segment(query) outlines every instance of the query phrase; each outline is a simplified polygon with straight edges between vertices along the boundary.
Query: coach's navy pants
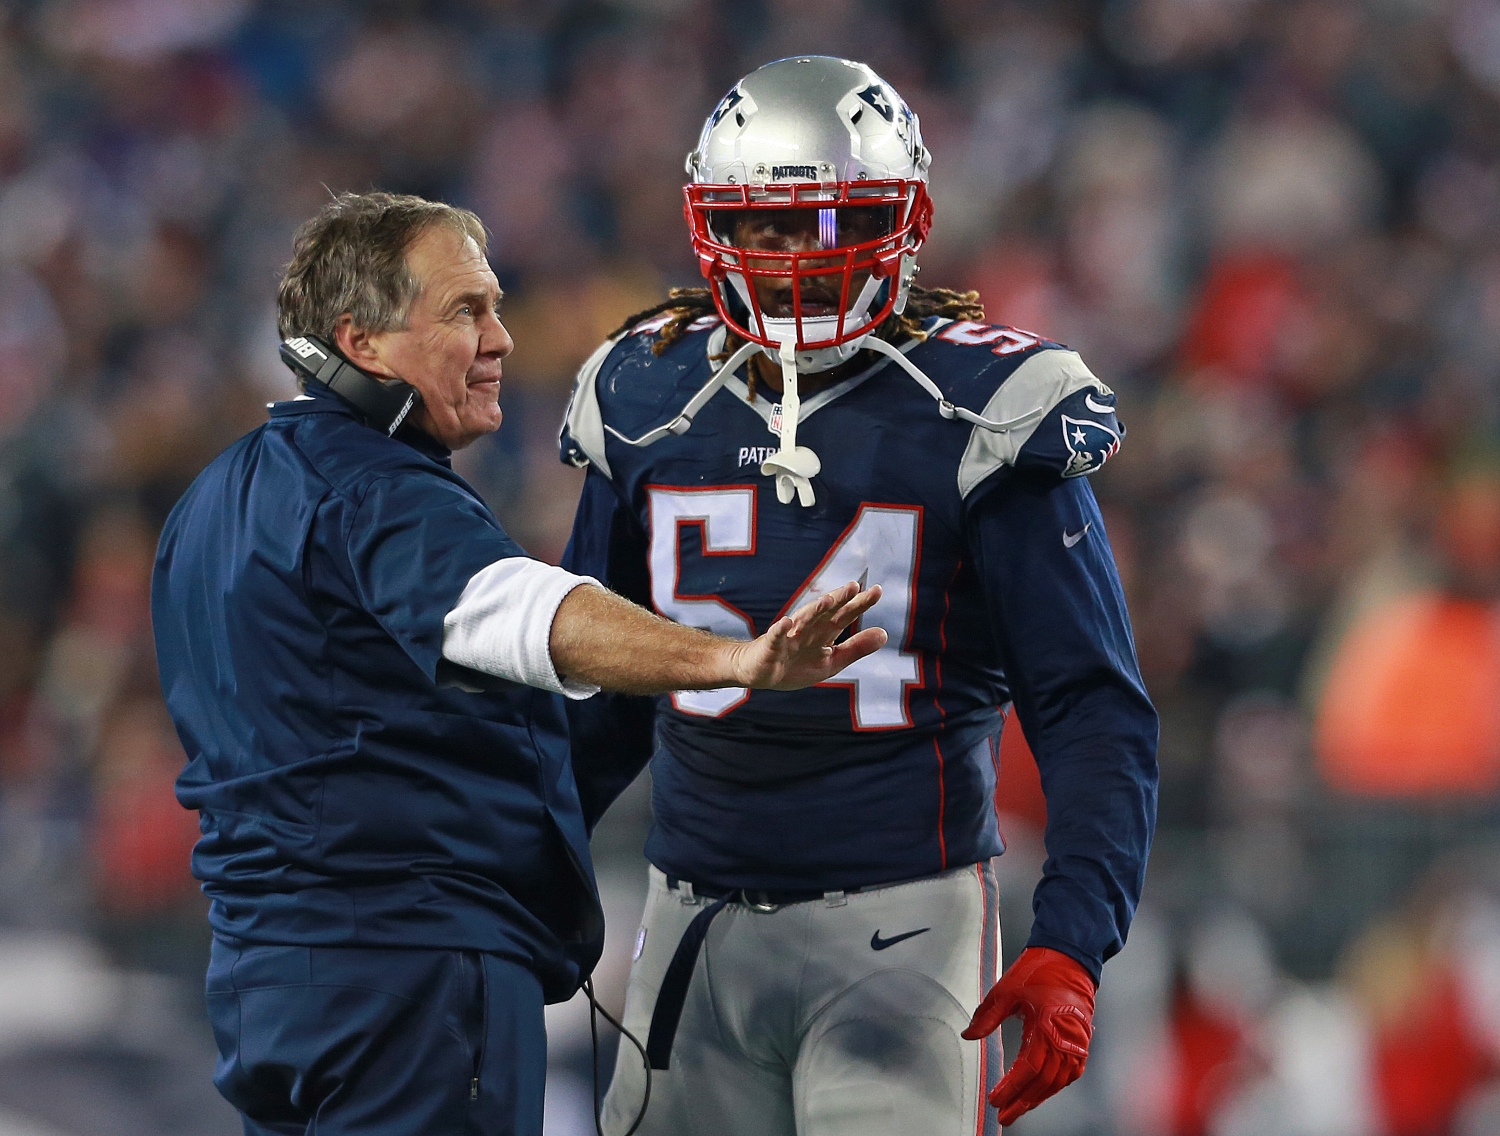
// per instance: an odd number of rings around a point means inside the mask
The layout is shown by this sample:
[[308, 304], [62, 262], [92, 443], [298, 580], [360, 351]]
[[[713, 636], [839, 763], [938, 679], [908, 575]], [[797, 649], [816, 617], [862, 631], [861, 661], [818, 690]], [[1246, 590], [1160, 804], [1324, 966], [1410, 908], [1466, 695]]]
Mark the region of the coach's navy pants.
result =
[[466, 1136], [541, 1136], [546, 1058], [542, 992], [537, 978], [526, 968], [493, 955], [470, 951], [260, 946], [215, 939], [207, 977], [207, 1003], [220, 1054], [214, 1080], [221, 1094], [243, 1114], [246, 1136], [419, 1136], [451, 1133]]

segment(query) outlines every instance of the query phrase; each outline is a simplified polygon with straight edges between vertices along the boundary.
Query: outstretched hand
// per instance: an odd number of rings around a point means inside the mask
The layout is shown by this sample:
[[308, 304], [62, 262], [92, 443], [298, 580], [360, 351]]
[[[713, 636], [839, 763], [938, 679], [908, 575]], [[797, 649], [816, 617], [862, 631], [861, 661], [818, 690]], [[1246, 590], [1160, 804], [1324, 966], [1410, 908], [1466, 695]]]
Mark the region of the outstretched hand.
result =
[[737, 685], [757, 689], [796, 690], [824, 681], [854, 662], [880, 649], [888, 639], [882, 628], [867, 628], [836, 644], [838, 637], [877, 602], [882, 593], [878, 584], [862, 591], [853, 581], [830, 592], [776, 621], [761, 637], [735, 646], [731, 664]]
[[1085, 1068], [1092, 1031], [1095, 989], [1092, 978], [1078, 961], [1050, 948], [1028, 947], [988, 993], [961, 1036], [972, 1041], [992, 1033], [1006, 1018], [1018, 1014], [1024, 1022], [1020, 1050], [1013, 1065], [989, 1096], [990, 1104], [999, 1110], [998, 1122], [1005, 1127], [1079, 1077]]

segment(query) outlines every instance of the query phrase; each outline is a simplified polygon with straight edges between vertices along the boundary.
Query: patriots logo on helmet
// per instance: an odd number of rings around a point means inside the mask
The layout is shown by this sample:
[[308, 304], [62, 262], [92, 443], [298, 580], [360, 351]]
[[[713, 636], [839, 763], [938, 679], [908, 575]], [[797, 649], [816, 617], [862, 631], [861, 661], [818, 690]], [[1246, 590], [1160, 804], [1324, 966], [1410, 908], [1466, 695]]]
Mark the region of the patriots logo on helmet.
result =
[[873, 109], [888, 123], [893, 121], [895, 114], [895, 110], [883, 89], [877, 84], [873, 84], [858, 92], [858, 97]]
[[1070, 456], [1061, 476], [1072, 478], [1087, 474], [1101, 467], [1118, 451], [1120, 444], [1119, 435], [1101, 423], [1062, 416], [1061, 420], [1064, 440]]
[[717, 126], [728, 113], [737, 105], [743, 101], [744, 95], [737, 85], [723, 98], [713, 113], [710, 122], [711, 126]]

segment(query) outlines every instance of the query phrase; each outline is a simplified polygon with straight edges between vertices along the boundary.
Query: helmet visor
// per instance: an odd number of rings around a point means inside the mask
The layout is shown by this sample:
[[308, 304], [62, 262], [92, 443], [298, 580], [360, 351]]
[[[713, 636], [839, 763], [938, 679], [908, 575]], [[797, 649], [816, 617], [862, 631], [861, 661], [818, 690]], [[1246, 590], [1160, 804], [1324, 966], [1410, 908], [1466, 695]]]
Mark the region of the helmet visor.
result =
[[893, 205], [861, 205], [855, 206], [804, 207], [730, 210], [713, 210], [710, 223], [716, 236], [725, 244], [748, 251], [785, 252], [829, 251], [881, 241], [894, 233], [897, 208]]

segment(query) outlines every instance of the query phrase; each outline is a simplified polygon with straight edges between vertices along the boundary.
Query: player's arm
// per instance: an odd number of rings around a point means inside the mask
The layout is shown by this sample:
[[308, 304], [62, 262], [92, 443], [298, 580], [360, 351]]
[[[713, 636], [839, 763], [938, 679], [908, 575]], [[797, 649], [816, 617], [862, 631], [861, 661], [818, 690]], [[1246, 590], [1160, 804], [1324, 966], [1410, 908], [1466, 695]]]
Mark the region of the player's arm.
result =
[[1121, 949], [1142, 887], [1155, 816], [1157, 718], [1140, 677], [1128, 613], [1100, 511], [1086, 480], [1015, 472], [973, 505], [969, 522], [970, 548], [982, 577], [1015, 708], [1037, 761], [1048, 809], [1047, 862], [1037, 892], [1037, 914], [1029, 945], [1053, 948], [1076, 958], [1097, 982], [1103, 962]]
[[1007, 472], [970, 504], [969, 545], [987, 592], [991, 615], [1017, 712], [1036, 757], [1049, 813], [1045, 841], [1048, 855], [1034, 899], [1035, 919], [1027, 950], [977, 1011], [969, 1036], [983, 1036], [1014, 1012], [1026, 1018], [1026, 1041], [1011, 1071], [990, 1099], [1001, 1107], [1001, 1123], [1008, 1123], [1081, 1074], [1090, 1034], [1093, 996], [1103, 962], [1121, 949], [1140, 896], [1155, 818], [1157, 717], [1142, 684], [1123, 595], [1097, 503], [1084, 479], [1061, 480], [1054, 472]]
[[[587, 699], [566, 702], [573, 770], [589, 831], [645, 766], [654, 752], [656, 697], [604, 692]], [[570, 571], [597, 579], [617, 593], [644, 606], [649, 602], [646, 535], [630, 510], [621, 500], [606, 476], [589, 465], [576, 511], [571, 536], [560, 565]]]

